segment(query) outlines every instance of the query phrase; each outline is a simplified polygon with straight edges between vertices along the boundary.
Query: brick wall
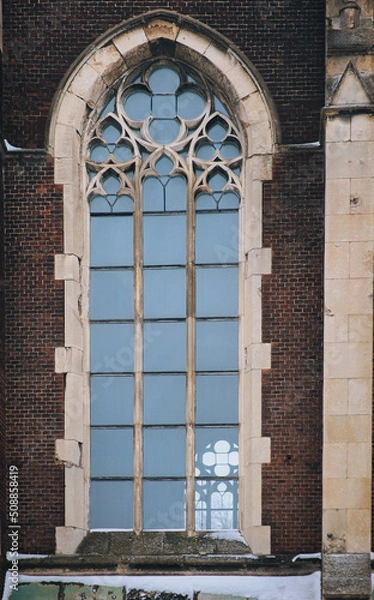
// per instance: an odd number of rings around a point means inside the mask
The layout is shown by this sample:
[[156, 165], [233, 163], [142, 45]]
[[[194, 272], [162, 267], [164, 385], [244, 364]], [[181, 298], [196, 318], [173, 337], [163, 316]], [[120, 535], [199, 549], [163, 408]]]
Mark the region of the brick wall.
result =
[[237, 2], [226, 0], [167, 0], [163, 2], [138, 0], [90, 0], [88, 9], [87, 0], [4, 0], [5, 56], [5, 113], [7, 117], [6, 137], [13, 145], [27, 147], [43, 147], [46, 121], [51, 101], [61, 79], [77, 56], [100, 35], [121, 21], [150, 10], [164, 8], [187, 14], [214, 28], [236, 44], [256, 66], [269, 88], [281, 118], [284, 143], [308, 142], [317, 140], [319, 135], [319, 112], [324, 103], [324, 36], [325, 2], [321, 0], [299, 2], [295, 0], [248, 0]]
[[61, 190], [53, 186], [53, 164], [45, 155], [26, 155], [14, 154], [6, 160], [5, 190], [6, 196], [5, 214], [6, 244], [6, 335], [7, 419], [8, 437], [7, 462], [19, 467], [20, 552], [46, 552], [54, 550], [54, 527], [63, 524], [63, 469], [55, 461], [54, 440], [63, 437], [64, 425], [63, 376], [54, 374], [54, 347], [63, 345], [63, 283], [54, 281], [54, 254], [62, 251], [62, 207]]
[[322, 378], [323, 252], [324, 214], [323, 153], [319, 152], [279, 153], [274, 160], [274, 181], [265, 185], [264, 206], [264, 247], [271, 246], [273, 253], [272, 274], [263, 278], [262, 296], [263, 300], [263, 341], [272, 343], [272, 368], [263, 377], [263, 435], [271, 437], [271, 464], [263, 466], [263, 523], [272, 527], [272, 553], [320, 551], [322, 444]]

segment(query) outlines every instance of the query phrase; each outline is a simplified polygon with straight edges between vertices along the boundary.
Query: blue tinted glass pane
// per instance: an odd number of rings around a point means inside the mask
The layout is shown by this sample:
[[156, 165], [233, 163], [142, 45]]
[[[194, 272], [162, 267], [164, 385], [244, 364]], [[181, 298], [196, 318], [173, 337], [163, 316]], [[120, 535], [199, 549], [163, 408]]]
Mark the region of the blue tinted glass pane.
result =
[[225, 267], [217, 268], [196, 268], [196, 313], [197, 317], [210, 317], [237, 316], [238, 312], [238, 271], [237, 267]]
[[144, 481], [143, 488], [143, 522], [145, 530], [173, 530], [185, 528], [185, 485], [183, 481]]
[[184, 427], [182, 428], [160, 428], [144, 429], [144, 477], [182, 477], [185, 475], [186, 437], [186, 431]]
[[149, 78], [149, 85], [153, 92], [172, 93], [176, 91], [180, 83], [179, 75], [172, 69], [168, 67], [162, 67], [154, 70]]
[[195, 522], [196, 530], [230, 530], [238, 528], [238, 480], [198, 480], [196, 482], [195, 492], [196, 496], [195, 507]]
[[185, 264], [186, 258], [186, 219], [184, 215], [170, 215], [150, 216], [146, 215], [144, 218], [144, 265], [181, 265]]
[[219, 202], [219, 209], [223, 210], [224, 209], [237, 209], [239, 206], [239, 198], [237, 194], [233, 192], [227, 191], [229, 192], [224, 192], [221, 196]]
[[182, 211], [186, 210], [186, 182], [183, 176], [177, 175], [170, 178], [166, 186], [166, 210], [171, 211]]
[[116, 192], [120, 189], [121, 185], [121, 184], [117, 176], [116, 176], [112, 174], [104, 178], [102, 185], [102, 186], [104, 190], [107, 194], [116, 194]]
[[153, 140], [161, 144], [167, 144], [173, 142], [177, 137], [179, 133], [180, 129], [180, 125], [176, 120], [172, 119], [154, 119], [151, 123], [149, 129], [150, 134]]
[[227, 142], [222, 145], [221, 150], [221, 154], [223, 158], [228, 159], [232, 159], [238, 156], [240, 152], [240, 149], [239, 144], [232, 142]]
[[133, 485], [131, 481], [91, 481], [91, 491], [90, 506], [91, 510], [90, 519], [90, 529], [131, 529], [133, 525]]
[[238, 422], [238, 375], [220, 374], [218, 375], [196, 375], [196, 423], [201, 424], [230, 424]]
[[177, 372], [185, 371], [186, 367], [186, 332], [185, 323], [166, 323], [158, 322], [156, 323], [145, 323], [144, 328], [144, 370], [148, 372]]
[[196, 444], [195, 448], [196, 452], [196, 477], [204, 478], [207, 477], [236, 477], [238, 473], [239, 456], [238, 451], [238, 431], [237, 427], [213, 428], [199, 428], [196, 428]]
[[212, 159], [215, 153], [216, 149], [212, 144], [204, 143], [199, 146], [197, 152], [197, 157], [201, 159], [209, 160]]
[[101, 134], [103, 139], [108, 143], [116, 143], [119, 138], [121, 134], [121, 129], [119, 125], [113, 123], [109, 123], [103, 127]]
[[186, 386], [186, 379], [184, 375], [156, 375], [158, 376], [144, 375], [144, 424], [181, 424], [185, 423], [185, 408]]
[[162, 119], [173, 119], [176, 114], [176, 99], [174, 95], [154, 95], [152, 101], [152, 113], [154, 117]]
[[132, 476], [133, 466], [133, 434], [132, 429], [91, 429], [91, 477], [97, 477]]
[[133, 212], [133, 202], [131, 198], [131, 197], [123, 195], [124, 196], [119, 196], [116, 200], [113, 207], [113, 212]]
[[91, 378], [91, 425], [130, 425], [133, 421], [133, 376], [128, 376], [106, 377], [96, 376]]
[[109, 151], [107, 147], [101, 144], [98, 143], [93, 145], [90, 152], [90, 159], [96, 162], [103, 162], [107, 159], [109, 155]]
[[124, 103], [124, 107], [125, 111], [130, 118], [134, 120], [143, 120], [147, 118], [151, 113], [151, 97], [148, 93], [140, 91], [136, 91], [127, 97]]
[[225, 137], [227, 132], [226, 128], [222, 123], [215, 121], [208, 129], [208, 134], [210, 138], [213, 142], [218, 142], [222, 141]]
[[147, 318], [183, 318], [186, 313], [186, 278], [185, 269], [153, 269], [149, 270], [144, 270], [144, 317]]
[[106, 271], [91, 271], [90, 308], [90, 315], [91, 319], [131, 319], [133, 316], [133, 271], [104, 270]]
[[238, 262], [238, 216], [236, 211], [232, 213], [221, 213], [197, 214], [196, 219], [196, 262], [201, 264], [234, 263]]
[[96, 216], [91, 218], [91, 266], [128, 266], [133, 264], [133, 221], [132, 216], [116, 216], [104, 217]]
[[162, 156], [156, 163], [156, 169], [157, 171], [160, 176], [164, 176], [168, 175], [173, 168], [173, 163], [171, 159], [166, 156]]
[[92, 214], [95, 213], [110, 213], [110, 206], [106, 198], [102, 196], [95, 196], [91, 199], [90, 204], [90, 210]]
[[213, 192], [214, 191], [221, 191], [226, 184], [227, 182], [227, 176], [221, 172], [217, 172], [212, 176], [210, 177], [208, 181], [209, 185]]
[[187, 120], [191, 119], [195, 119], [201, 115], [203, 111], [205, 106], [205, 102], [201, 95], [194, 91], [184, 91], [178, 96], [177, 101], [177, 111], [180, 117]]
[[151, 176], [145, 179], [143, 186], [143, 212], [160, 212], [164, 211], [164, 187], [159, 179]]
[[212, 195], [207, 193], [202, 193], [197, 196], [196, 203], [196, 210], [213, 210], [217, 208], [217, 205]]
[[198, 322], [197, 325], [196, 345], [197, 349], [196, 366], [197, 370], [206, 371], [224, 371], [237, 370], [238, 366], [238, 325], [237, 321], [209, 321], [207, 322]]
[[91, 372], [96, 373], [100, 372], [105, 373], [128, 372], [133, 371], [133, 324], [99, 323], [91, 323]]
[[121, 162], [125, 162], [132, 159], [133, 155], [132, 149], [128, 146], [124, 144], [120, 144], [115, 149], [114, 148], [113, 155], [117, 161]]

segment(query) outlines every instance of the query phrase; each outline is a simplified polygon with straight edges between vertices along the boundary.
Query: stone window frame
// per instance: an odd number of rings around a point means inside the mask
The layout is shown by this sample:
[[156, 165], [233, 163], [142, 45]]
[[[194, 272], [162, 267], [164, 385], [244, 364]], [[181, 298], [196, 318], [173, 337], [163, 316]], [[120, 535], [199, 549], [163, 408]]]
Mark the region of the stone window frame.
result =
[[46, 148], [54, 160], [55, 183], [63, 186], [64, 222], [64, 253], [55, 256], [55, 279], [65, 281], [65, 346], [55, 349], [55, 371], [65, 375], [65, 437], [56, 441], [56, 456], [65, 466], [65, 525], [56, 529], [56, 553], [72, 554], [89, 531], [89, 356], [88, 287], [89, 275], [88, 252], [88, 208], [86, 204], [83, 175], [85, 162], [82, 152], [82, 139], [89, 124], [91, 110], [119, 77], [129, 69], [142, 61], [161, 54], [179, 58], [196, 66], [232, 99], [232, 107], [241, 123], [246, 145], [244, 149], [244, 196], [240, 210], [239, 243], [242, 279], [239, 291], [240, 347], [239, 357], [240, 387], [239, 392], [240, 454], [239, 513], [240, 531], [254, 554], [270, 554], [270, 527], [262, 524], [262, 492], [261, 465], [270, 461], [270, 438], [262, 437], [261, 412], [262, 371], [271, 367], [271, 346], [262, 342], [261, 276], [271, 273], [271, 249], [262, 247], [262, 183], [272, 178], [272, 156], [280, 143], [279, 123], [275, 109], [265, 85], [251, 63], [226, 38], [192, 19], [162, 9], [122, 23], [103, 36], [76, 60], [59, 87], [51, 109]]

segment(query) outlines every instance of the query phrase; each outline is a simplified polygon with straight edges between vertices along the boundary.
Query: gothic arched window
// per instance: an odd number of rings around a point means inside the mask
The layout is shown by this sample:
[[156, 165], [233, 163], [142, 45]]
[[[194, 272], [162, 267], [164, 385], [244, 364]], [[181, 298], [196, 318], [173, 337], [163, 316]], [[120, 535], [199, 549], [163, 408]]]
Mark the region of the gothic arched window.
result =
[[185, 529], [230, 529], [238, 527], [238, 219], [241, 190], [240, 176], [242, 156], [238, 130], [224, 102], [198, 72], [170, 60], [156, 60], [126, 75], [107, 98], [92, 127], [87, 146], [87, 196], [90, 204], [91, 274], [90, 294], [91, 396], [91, 528], [113, 528], [142, 530]]

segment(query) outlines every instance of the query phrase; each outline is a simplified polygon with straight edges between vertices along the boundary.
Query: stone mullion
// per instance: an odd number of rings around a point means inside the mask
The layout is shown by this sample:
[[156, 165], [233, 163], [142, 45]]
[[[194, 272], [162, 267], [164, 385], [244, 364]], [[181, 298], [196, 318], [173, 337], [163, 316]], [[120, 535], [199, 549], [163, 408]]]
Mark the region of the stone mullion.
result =
[[196, 311], [195, 292], [195, 204], [193, 192], [193, 169], [190, 162], [189, 175], [187, 186], [187, 219], [186, 223], [187, 231], [187, 249], [186, 288], [187, 292], [186, 303], [187, 323], [186, 321], [187, 341], [187, 350], [186, 354], [187, 358], [186, 421], [186, 527], [188, 534], [192, 535], [195, 529], [195, 481], [194, 477], [195, 471], [195, 398], [196, 378], [195, 374], [196, 364], [196, 355], [195, 332], [196, 324], [195, 311]]
[[[143, 498], [143, 342], [144, 326], [143, 303], [143, 237], [141, 185], [135, 183], [134, 212], [134, 454], [133, 479], [134, 491], [133, 498], [134, 530], [137, 534], [142, 530]], [[138, 178], [134, 178], [135, 182]]]

